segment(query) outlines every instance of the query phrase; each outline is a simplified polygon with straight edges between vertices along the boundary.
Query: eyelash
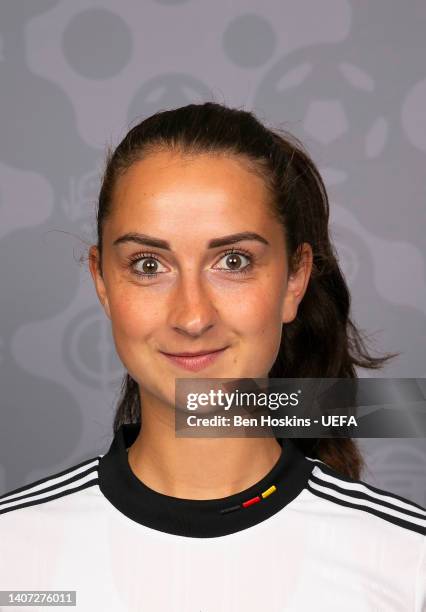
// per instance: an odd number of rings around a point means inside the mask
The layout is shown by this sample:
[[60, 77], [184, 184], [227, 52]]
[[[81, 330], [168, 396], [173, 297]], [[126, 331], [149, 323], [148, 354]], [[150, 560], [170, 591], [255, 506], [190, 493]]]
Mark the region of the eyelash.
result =
[[[140, 277], [151, 279], [157, 277], [162, 272], [146, 273], [139, 272], [134, 269], [134, 265], [141, 260], [146, 258], [155, 260], [161, 263], [157, 256], [155, 254], [147, 252], [140, 252], [128, 258], [128, 264], [134, 274]], [[243, 255], [249, 259], [249, 263], [242, 270], [224, 270], [228, 273], [239, 275], [243, 275], [248, 273], [252, 270], [255, 258], [251, 253], [242, 249], [236, 249], [232, 248], [223, 253], [220, 259], [222, 259], [228, 255], [234, 253]]]

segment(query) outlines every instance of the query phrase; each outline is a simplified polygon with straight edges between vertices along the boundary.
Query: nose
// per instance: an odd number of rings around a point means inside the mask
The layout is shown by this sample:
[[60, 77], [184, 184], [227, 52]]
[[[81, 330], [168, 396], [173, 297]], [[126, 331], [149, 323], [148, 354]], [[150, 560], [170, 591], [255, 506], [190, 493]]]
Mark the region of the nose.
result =
[[182, 275], [177, 283], [176, 290], [172, 295], [169, 312], [169, 324], [177, 331], [186, 335], [197, 337], [202, 335], [209, 329], [214, 326], [217, 316], [217, 312], [208, 289], [205, 284], [203, 279], [200, 279], [199, 275], [195, 273], [191, 275]]

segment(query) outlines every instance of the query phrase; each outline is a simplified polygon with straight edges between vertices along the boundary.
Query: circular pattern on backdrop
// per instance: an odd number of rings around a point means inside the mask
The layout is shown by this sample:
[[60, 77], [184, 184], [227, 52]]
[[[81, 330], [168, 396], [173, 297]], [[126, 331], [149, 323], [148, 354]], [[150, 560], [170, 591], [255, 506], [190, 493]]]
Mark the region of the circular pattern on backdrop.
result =
[[246, 14], [237, 17], [229, 24], [223, 36], [223, 47], [227, 56], [232, 62], [241, 67], [248, 68], [253, 68], [261, 66], [270, 59], [274, 52], [276, 47], [276, 33], [268, 21], [264, 18], [255, 14]]
[[[288, 130], [301, 140], [314, 153], [314, 145], [327, 160], [332, 160], [336, 170], [351, 179], [354, 168], [359, 168], [358, 177], [360, 171], [371, 167], [366, 161], [383, 157], [390, 140], [390, 129], [387, 117], [383, 115], [383, 97], [386, 93], [386, 82], [367, 68], [341, 58], [344, 46], [332, 44], [314, 46], [296, 50], [279, 59], [266, 73], [259, 83], [253, 105], [255, 109], [260, 109], [270, 122]], [[283, 108], [285, 121], [283, 126]]]
[[75, 15], [68, 24], [63, 35], [62, 45], [65, 58], [73, 69], [82, 76], [89, 79], [105, 79], [113, 77], [125, 67], [131, 58], [133, 45], [131, 30], [120, 16], [108, 10], [101, 8], [92, 8], [81, 12]]
[[112, 337], [110, 322], [103, 313], [101, 308], [97, 305], [78, 313], [68, 324], [65, 329], [62, 341], [62, 350], [66, 366], [78, 381], [95, 388], [115, 388], [119, 383], [123, 375], [123, 366], [117, 355]]

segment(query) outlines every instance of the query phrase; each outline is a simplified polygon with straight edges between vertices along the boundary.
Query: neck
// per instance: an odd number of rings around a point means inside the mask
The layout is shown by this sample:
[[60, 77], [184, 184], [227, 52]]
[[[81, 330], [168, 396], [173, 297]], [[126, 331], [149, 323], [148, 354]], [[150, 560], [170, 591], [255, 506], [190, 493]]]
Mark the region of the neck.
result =
[[246, 489], [260, 481], [274, 466], [281, 456], [282, 448], [275, 438], [176, 438], [174, 413], [170, 408], [157, 406], [153, 407], [143, 406], [142, 426], [136, 439], [128, 450], [128, 459], [131, 470], [145, 485], [157, 492], [177, 498], [200, 500], [226, 497]]

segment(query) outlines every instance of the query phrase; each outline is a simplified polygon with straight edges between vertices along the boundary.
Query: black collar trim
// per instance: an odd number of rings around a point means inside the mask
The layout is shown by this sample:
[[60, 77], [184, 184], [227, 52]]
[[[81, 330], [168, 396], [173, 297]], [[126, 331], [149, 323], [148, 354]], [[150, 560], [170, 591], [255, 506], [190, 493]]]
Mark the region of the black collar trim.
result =
[[160, 493], [148, 487], [136, 477], [129, 465], [127, 450], [136, 438], [140, 429], [140, 424], [122, 424], [115, 436], [107, 453], [102, 456], [99, 463], [99, 486], [103, 494], [116, 508], [130, 519], [153, 529], [176, 535], [201, 538], [222, 536], [237, 532], [262, 522], [275, 514], [292, 501], [305, 487], [315, 464], [307, 459], [301, 451], [290, 438], [282, 440], [283, 450], [276, 464], [259, 482], [242, 491], [223, 498], [203, 500], [177, 498]]

